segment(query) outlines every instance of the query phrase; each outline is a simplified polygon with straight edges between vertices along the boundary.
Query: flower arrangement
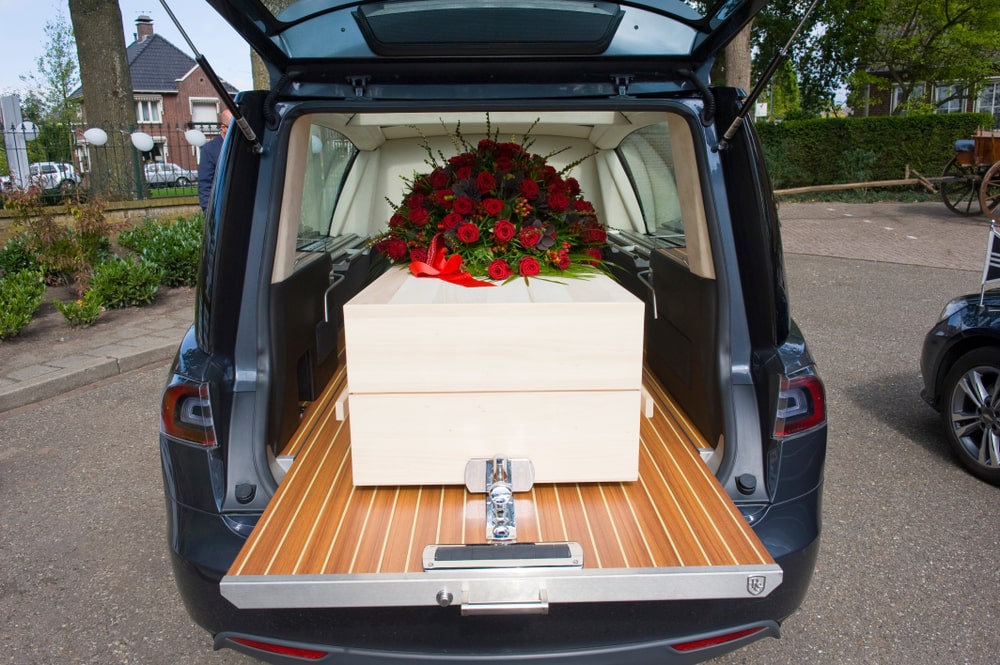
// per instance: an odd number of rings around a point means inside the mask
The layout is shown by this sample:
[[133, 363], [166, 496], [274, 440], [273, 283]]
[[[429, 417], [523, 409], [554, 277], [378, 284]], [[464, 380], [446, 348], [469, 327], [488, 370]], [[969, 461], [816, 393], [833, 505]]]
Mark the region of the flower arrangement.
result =
[[551, 276], [577, 277], [603, 271], [602, 250], [607, 240], [606, 230], [598, 220], [593, 204], [581, 197], [579, 182], [565, 174], [582, 161], [575, 162], [558, 171], [548, 163], [548, 158], [530, 152], [530, 130], [521, 142], [499, 142], [487, 126], [487, 137], [472, 146], [457, 129], [452, 138], [461, 153], [451, 157], [435, 156], [425, 141], [431, 172], [414, 175], [400, 205], [391, 204], [394, 210], [387, 232], [375, 240], [376, 249], [395, 263], [409, 261], [414, 274], [434, 274], [443, 268], [447, 251], [453, 252], [448, 269], [454, 272], [458, 267], [474, 276], [504, 281], [518, 277]]

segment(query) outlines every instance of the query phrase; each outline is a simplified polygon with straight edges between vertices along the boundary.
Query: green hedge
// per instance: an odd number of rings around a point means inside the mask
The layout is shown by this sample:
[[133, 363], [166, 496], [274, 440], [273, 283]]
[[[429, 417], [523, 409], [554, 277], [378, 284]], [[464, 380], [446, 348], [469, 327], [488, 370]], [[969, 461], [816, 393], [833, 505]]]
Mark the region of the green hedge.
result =
[[907, 166], [928, 177], [940, 175], [946, 164], [954, 155], [953, 145], [955, 140], [970, 137], [979, 127], [992, 128], [993, 115], [985, 113], [962, 113], [888, 117], [812, 119], [778, 123], [758, 122], [756, 127], [775, 189], [875, 180], [892, 180], [904, 178]]

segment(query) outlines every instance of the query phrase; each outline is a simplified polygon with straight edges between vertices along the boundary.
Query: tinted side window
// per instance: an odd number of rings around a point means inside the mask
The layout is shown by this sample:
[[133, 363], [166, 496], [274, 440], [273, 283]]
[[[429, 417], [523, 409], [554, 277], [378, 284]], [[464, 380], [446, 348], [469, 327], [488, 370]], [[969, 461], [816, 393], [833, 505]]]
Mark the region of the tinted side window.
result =
[[647, 233], [657, 236], [667, 244], [680, 247], [686, 246], [685, 235], [677, 189], [669, 126], [665, 121], [642, 128], [630, 135], [621, 144], [618, 151], [638, 197]]
[[308, 152], [303, 184], [299, 231], [298, 235], [300, 246], [319, 237], [327, 237], [330, 233], [333, 212], [341, 192], [345, 175], [356, 153], [356, 149], [347, 139], [337, 132], [319, 125], [312, 125], [310, 129], [310, 148]]

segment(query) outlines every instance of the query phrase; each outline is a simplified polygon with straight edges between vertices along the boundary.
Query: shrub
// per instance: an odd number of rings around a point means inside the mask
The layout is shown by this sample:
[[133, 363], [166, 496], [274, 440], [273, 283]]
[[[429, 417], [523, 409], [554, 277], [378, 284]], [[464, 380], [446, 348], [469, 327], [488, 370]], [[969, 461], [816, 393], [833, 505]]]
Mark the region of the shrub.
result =
[[66, 303], [59, 301], [53, 301], [53, 305], [62, 313], [70, 326], [88, 326], [94, 323], [103, 309], [101, 300], [95, 292], [92, 290], [87, 292], [78, 300]]
[[5, 207], [13, 211], [20, 227], [24, 229], [24, 245], [44, 272], [46, 281], [51, 284], [68, 284], [80, 280], [80, 276], [90, 271], [96, 264], [110, 256], [111, 245], [108, 236], [112, 226], [104, 218], [102, 201], [95, 199], [88, 202], [75, 198], [67, 202], [66, 211], [73, 219], [73, 223], [68, 225], [59, 223], [50, 211], [42, 205], [42, 198], [36, 187], [27, 190], [14, 192], [5, 202]]
[[75, 198], [67, 202], [66, 209], [68, 214], [73, 217], [73, 224], [75, 239], [79, 247], [81, 258], [85, 268], [90, 268], [108, 259], [112, 254], [109, 236], [113, 229], [112, 224], [104, 217], [104, 204], [102, 200], [96, 198], [85, 201]]
[[131, 257], [126, 259], [116, 258], [99, 264], [96, 268], [90, 283], [90, 289], [105, 307], [115, 309], [149, 304], [156, 297], [161, 279], [161, 272], [158, 267], [144, 259]]
[[0, 250], [0, 277], [7, 275], [11, 275], [24, 270], [30, 270], [37, 267], [33, 254], [30, 250], [23, 236], [17, 236], [9, 240]]
[[45, 288], [43, 276], [39, 272], [31, 270], [24, 270], [13, 274], [7, 275], [0, 280], [0, 339], [18, 335], [32, 320], [34, 314], [41, 303]]
[[199, 215], [189, 218], [179, 218], [173, 222], [163, 223], [148, 220], [138, 226], [123, 232], [119, 235], [118, 242], [121, 246], [136, 252], [162, 270], [162, 284], [169, 286], [190, 286], [196, 283], [199, 268], [204, 219]]

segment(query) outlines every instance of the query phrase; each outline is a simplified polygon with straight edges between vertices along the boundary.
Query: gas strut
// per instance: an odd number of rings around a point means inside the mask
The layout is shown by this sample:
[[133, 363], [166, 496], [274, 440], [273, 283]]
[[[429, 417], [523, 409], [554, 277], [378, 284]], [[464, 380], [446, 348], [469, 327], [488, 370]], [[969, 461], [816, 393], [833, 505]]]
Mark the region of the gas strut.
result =
[[776, 71], [780, 64], [787, 58], [788, 50], [797, 37], [820, 0], [814, 0], [811, 4], [796, 27], [788, 41], [770, 63], [762, 77], [750, 93], [731, 124], [726, 131], [718, 146], [719, 150], [724, 150], [728, 146], [728, 142], [733, 138], [759, 96]]
[[195, 55], [195, 60], [205, 73], [211, 84], [228, 110], [232, 113], [234, 119], [247, 141], [251, 143], [253, 151], [257, 154], [263, 153], [263, 148], [257, 138], [255, 133], [240, 111], [209, 63], [195, 46], [168, 5], [166, 0], [160, 0], [160, 2], [190, 48]]

